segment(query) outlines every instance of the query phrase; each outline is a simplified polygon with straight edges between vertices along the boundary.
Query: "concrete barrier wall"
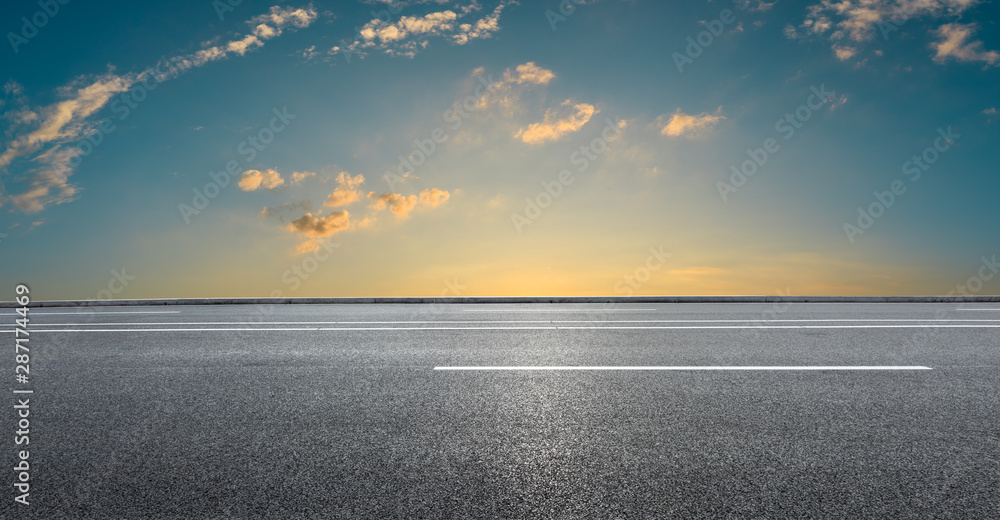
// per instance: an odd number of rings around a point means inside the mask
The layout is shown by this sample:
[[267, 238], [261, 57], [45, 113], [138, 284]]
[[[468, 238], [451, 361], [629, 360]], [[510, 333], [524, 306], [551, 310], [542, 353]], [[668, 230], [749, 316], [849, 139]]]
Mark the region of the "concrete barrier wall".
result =
[[[974, 296], [623, 296], [519, 297], [356, 297], [334, 298], [212, 298], [101, 300], [32, 301], [30, 307], [150, 306], [191, 305], [299, 304], [427, 304], [452, 303], [485, 304], [554, 303], [616, 303], [620, 304], [651, 303], [773, 303], [777, 302], [798, 303], [1000, 303], [1000, 295], [978, 295]], [[0, 308], [13, 308], [18, 306], [14, 301], [0, 302]]]

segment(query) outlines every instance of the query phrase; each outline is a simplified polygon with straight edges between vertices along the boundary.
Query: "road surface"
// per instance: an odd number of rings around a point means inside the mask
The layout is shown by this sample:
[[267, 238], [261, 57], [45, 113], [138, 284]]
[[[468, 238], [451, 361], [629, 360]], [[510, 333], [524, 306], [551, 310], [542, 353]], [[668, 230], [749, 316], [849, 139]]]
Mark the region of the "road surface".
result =
[[2, 308], [0, 328], [10, 345], [8, 390], [33, 389], [33, 394], [9, 394], [2, 455], [9, 469], [16, 465], [16, 399], [30, 398], [30, 506], [14, 503], [16, 471], [8, 470], [2, 518], [890, 518], [1000, 518], [1000, 304], [776, 304], [523, 304], [283, 305], [42, 308], [30, 310], [30, 383], [14, 382], [14, 312]]

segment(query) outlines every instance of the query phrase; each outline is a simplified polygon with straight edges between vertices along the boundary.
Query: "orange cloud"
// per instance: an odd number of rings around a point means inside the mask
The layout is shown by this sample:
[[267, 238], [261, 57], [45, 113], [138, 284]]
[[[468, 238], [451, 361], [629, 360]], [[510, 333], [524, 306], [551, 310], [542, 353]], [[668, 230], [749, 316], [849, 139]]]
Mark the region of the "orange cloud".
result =
[[270, 169], [265, 171], [253, 170], [248, 170], [242, 173], [238, 186], [244, 191], [254, 191], [260, 188], [273, 189], [278, 187], [284, 185], [284, 180], [275, 169]]
[[409, 213], [418, 205], [431, 208], [438, 207], [450, 198], [450, 192], [434, 188], [424, 190], [417, 195], [409, 195], [405, 196], [401, 194], [389, 192], [376, 196], [375, 192], [370, 192], [367, 197], [374, 200], [370, 207], [377, 210], [383, 210], [388, 209], [399, 219], [405, 219], [409, 217]]
[[[528, 144], [539, 144], [547, 141], [556, 140], [565, 135], [579, 130], [589, 121], [596, 111], [593, 105], [585, 103], [573, 104], [574, 113], [562, 119], [558, 118], [555, 110], [547, 110], [541, 122], [531, 124], [526, 128], [518, 130], [513, 136]], [[568, 99], [563, 105], [569, 104]]]
[[342, 210], [330, 214], [324, 217], [319, 212], [315, 215], [308, 212], [304, 215], [293, 220], [286, 228], [288, 231], [297, 233], [310, 238], [320, 238], [329, 236], [349, 228], [350, 224], [350, 219], [348, 211]]
[[422, 205], [433, 208], [442, 204], [450, 198], [450, 193], [436, 188], [432, 188], [422, 191], [419, 195], [419, 200]]
[[345, 206], [360, 199], [362, 193], [357, 190], [358, 186], [364, 182], [364, 178], [361, 174], [353, 177], [346, 172], [341, 172], [336, 179], [338, 186], [328, 197], [324, 205], [331, 207], [336, 207]]
[[700, 114], [694, 115], [685, 114], [679, 109], [671, 116], [668, 122], [661, 130], [661, 134], [673, 137], [683, 136], [694, 137], [700, 137], [709, 134], [720, 121], [726, 118], [718, 114], [721, 112], [721, 105], [716, 111], [715, 115], [704, 112]]
[[321, 239], [331, 236], [350, 227], [350, 216], [347, 210], [334, 212], [324, 217], [319, 212], [315, 215], [309, 212], [295, 219], [286, 227], [287, 231], [301, 235], [308, 239], [296, 245], [296, 253], [301, 254], [311, 252], [316, 250], [320, 247]]
[[383, 210], [387, 208], [399, 219], [407, 219], [410, 211], [416, 206], [418, 196], [414, 195], [404, 196], [400, 194], [388, 192], [376, 197], [374, 196], [374, 192], [370, 192], [368, 198], [375, 198], [375, 202], [370, 206], [374, 209], [379, 210]]

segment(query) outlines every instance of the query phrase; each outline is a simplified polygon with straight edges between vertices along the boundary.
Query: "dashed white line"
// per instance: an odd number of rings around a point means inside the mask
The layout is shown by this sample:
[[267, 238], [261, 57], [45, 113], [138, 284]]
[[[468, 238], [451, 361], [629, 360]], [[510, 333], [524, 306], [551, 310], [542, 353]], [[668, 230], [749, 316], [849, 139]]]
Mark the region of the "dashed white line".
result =
[[579, 312], [659, 312], [660, 309], [633, 308], [625, 309], [609, 309], [590, 308], [586, 309], [463, 309], [463, 312], [494, 312], [498, 313], [509, 312], [558, 312], [562, 313]]

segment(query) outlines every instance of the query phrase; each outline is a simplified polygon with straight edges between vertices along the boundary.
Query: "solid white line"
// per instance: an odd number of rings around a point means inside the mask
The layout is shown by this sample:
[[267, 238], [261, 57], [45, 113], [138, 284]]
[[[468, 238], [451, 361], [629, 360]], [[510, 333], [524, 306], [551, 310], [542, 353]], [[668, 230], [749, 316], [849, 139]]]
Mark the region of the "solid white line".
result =
[[1000, 308], [990, 309], [992, 308], [976, 309], [963, 309], [959, 308], [961, 309], [956, 309], [954, 310], [961, 311], [991, 311], [1000, 312]]
[[[164, 328], [142, 329], [125, 328], [109, 329], [31, 329], [30, 333], [83, 332], [197, 332], [220, 331], [351, 331], [387, 331], [456, 330], [681, 330], [724, 329], [865, 329], [898, 328], [1000, 328], [1000, 324], [994, 325], [965, 324], [955, 325], [930, 325], [915, 324], [911, 325], [799, 325], [775, 326], [766, 325], [754, 326], [567, 326], [505, 327], [334, 327], [276, 327], [260, 328], [256, 327], [208, 328]], [[16, 333], [15, 328], [1, 332]]]
[[[29, 319], [31, 316], [50, 315], [70, 315], [93, 314], [176, 314], [182, 311], [91, 311], [69, 312], [40, 312], [29, 306]], [[9, 314], [0, 314], [0, 316], [16, 316], [19, 314], [13, 313]]]
[[446, 371], [590, 371], [617, 371], [622, 370], [643, 371], [650, 370], [673, 371], [808, 371], [831, 370], [851, 371], [868, 370], [933, 370], [929, 367], [923, 366], [436, 366], [433, 370]]
[[855, 322], [870, 323], [895, 322], [949, 323], [960, 322], [975, 322], [1000, 323], [1000, 319], [873, 319], [845, 319], [841, 320], [824, 319], [820, 320], [436, 320], [414, 321], [161, 321], [157, 322], [147, 321], [115, 321], [92, 323], [44, 323], [45, 327], [62, 327], [76, 325], [84, 325], [90, 327], [104, 325], [368, 325], [446, 323], [825, 323], [851, 323]]
[[855, 322], [944, 322], [948, 323], [961, 322], [975, 322], [1000, 323], [999, 319], [835, 319], [820, 319], [814, 320], [796, 319], [786, 320], [439, 320], [417, 321], [298, 321], [276, 322], [108, 322], [86, 323], [46, 323], [41, 325], [46, 327], [55, 326], [133, 326], [154, 325], [158, 326], [171, 325], [261, 325], [358, 325], [381, 324], [459, 324], [540, 323], [552, 324], [563, 323], [751, 323], [811, 323], [834, 322], [838, 323]]

